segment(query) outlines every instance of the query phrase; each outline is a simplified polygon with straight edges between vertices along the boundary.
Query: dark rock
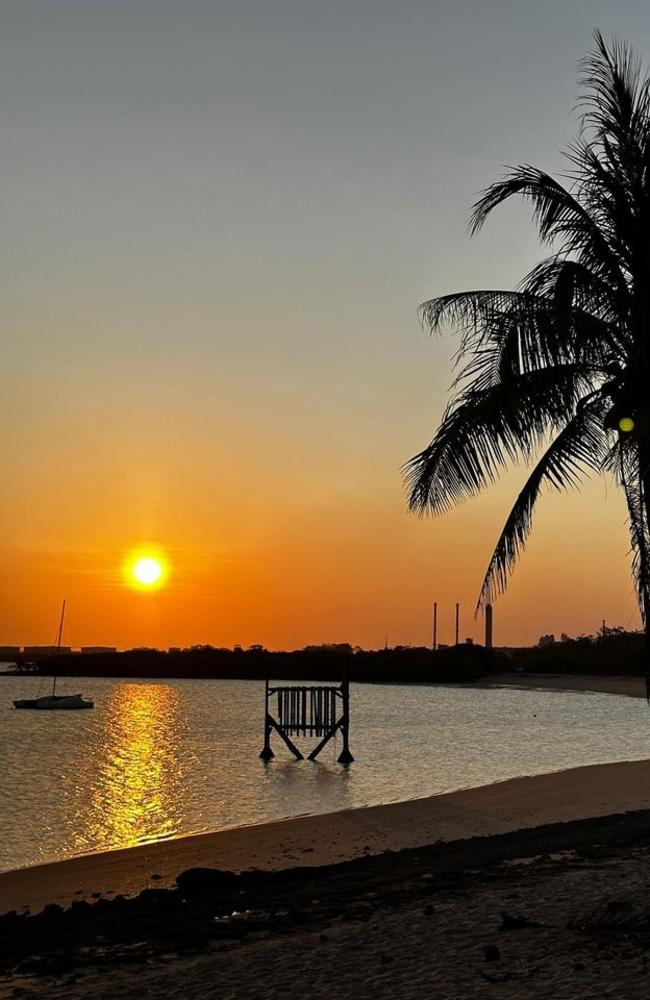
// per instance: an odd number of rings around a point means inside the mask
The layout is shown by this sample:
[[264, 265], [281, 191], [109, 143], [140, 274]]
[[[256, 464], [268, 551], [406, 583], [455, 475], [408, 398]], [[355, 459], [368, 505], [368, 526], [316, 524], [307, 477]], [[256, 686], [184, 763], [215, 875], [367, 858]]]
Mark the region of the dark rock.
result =
[[395, 960], [391, 954], [385, 952], [381, 952], [381, 960], [382, 964], [390, 964]]
[[492, 975], [485, 972], [482, 969], [480, 973], [483, 978], [489, 982], [494, 984], [499, 983], [506, 982], [512, 979], [512, 972], [505, 972], [500, 974]]
[[484, 957], [486, 962], [492, 962], [499, 961], [501, 957], [501, 953], [499, 947], [495, 945], [490, 945], [485, 948], [484, 953]]
[[500, 930], [513, 930], [531, 926], [529, 922], [525, 917], [519, 916], [513, 916], [502, 910], [501, 917], [501, 921]]
[[631, 912], [634, 908], [633, 904], [629, 901], [625, 900], [612, 900], [607, 903], [607, 910], [610, 912]]
[[150, 876], [151, 880], [157, 881], [163, 879], [163, 876], [157, 873], [155, 873]]
[[193, 894], [205, 892], [233, 892], [239, 883], [239, 876], [231, 872], [217, 869], [199, 868], [191, 868], [177, 875], [176, 883], [181, 891], [188, 894]]
[[165, 889], [159, 889], [151, 888], [142, 890], [136, 899], [137, 904], [154, 904], [158, 906], [163, 905], [176, 906], [178, 901], [173, 892]]
[[76, 915], [86, 914], [87, 912], [91, 910], [91, 904], [85, 900], [77, 900], [72, 903], [70, 907], [70, 911]]
[[70, 972], [74, 969], [75, 963], [71, 955], [57, 955], [41, 956], [35, 955], [28, 958], [18, 964], [17, 970], [20, 974], [35, 975], [58, 975]]

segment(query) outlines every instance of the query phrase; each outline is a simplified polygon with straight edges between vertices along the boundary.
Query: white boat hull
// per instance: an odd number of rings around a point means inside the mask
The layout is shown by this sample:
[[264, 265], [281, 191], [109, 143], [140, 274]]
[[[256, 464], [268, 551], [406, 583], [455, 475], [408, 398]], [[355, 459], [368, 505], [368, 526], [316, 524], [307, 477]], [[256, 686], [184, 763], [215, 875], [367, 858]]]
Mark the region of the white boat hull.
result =
[[89, 709], [94, 707], [94, 703], [90, 700], [83, 699], [80, 694], [74, 694], [70, 695], [55, 695], [45, 696], [34, 699], [19, 699], [14, 701], [14, 708], [19, 709], [46, 710], [62, 710]]

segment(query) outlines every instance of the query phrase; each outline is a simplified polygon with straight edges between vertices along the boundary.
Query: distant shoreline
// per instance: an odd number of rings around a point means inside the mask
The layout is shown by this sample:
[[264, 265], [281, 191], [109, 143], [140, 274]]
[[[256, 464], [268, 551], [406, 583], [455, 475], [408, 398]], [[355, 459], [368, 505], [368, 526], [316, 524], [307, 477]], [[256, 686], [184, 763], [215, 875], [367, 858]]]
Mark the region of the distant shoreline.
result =
[[509, 673], [507, 674], [490, 676], [471, 684], [472, 687], [506, 687], [571, 692], [598, 693], [629, 697], [646, 698], [645, 679], [641, 677], [614, 675], [609, 676], [553, 673]]
[[[486, 676], [479, 679], [467, 681], [456, 681], [449, 679], [439, 681], [401, 680], [365, 680], [352, 682], [363, 684], [382, 684], [412, 686], [426, 685], [439, 686], [458, 686], [479, 689], [490, 689], [502, 687], [564, 692], [598, 693], [629, 697], [646, 698], [644, 678], [635, 676], [551, 673], [514, 672]], [[255, 677], [243, 677], [213, 678], [209, 677], [125, 676], [92, 674], [88, 675], [73, 675], [80, 680], [105, 679], [119, 681], [131, 681], [138, 680], [156, 683], [174, 680], [230, 680], [261, 681]], [[49, 675], [18, 673], [14, 671], [0, 672], [0, 677], [26, 677], [41, 678]]]

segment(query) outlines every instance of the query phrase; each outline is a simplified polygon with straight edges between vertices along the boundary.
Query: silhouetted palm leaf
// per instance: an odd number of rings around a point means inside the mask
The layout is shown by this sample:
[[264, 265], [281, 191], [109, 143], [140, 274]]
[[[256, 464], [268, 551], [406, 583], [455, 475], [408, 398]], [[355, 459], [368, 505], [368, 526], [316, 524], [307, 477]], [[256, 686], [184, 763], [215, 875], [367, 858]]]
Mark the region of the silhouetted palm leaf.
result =
[[603, 428], [603, 399], [598, 395], [594, 400], [578, 410], [556, 437], [533, 469], [507, 519], [488, 567], [479, 598], [479, 606], [492, 603], [496, 595], [505, 591], [510, 574], [531, 530], [534, 505], [545, 482], [558, 490], [579, 486], [586, 473], [600, 470], [607, 454], [606, 434]]

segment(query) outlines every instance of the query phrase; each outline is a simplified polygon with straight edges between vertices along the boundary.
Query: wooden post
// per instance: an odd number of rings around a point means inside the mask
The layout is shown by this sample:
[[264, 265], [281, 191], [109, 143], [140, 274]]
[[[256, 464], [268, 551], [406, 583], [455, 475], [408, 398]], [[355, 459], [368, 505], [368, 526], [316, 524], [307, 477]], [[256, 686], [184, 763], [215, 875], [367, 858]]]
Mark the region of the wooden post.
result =
[[347, 764], [353, 762], [354, 758], [349, 748], [349, 683], [347, 675], [342, 683], [341, 688], [343, 707], [343, 712], [340, 726], [343, 739], [343, 747], [338, 759], [338, 763]]
[[272, 726], [269, 708], [269, 680], [267, 676], [265, 683], [265, 704], [264, 727], [264, 744], [259, 756], [262, 760], [267, 761], [271, 759], [275, 756], [271, 748], [270, 741]]

